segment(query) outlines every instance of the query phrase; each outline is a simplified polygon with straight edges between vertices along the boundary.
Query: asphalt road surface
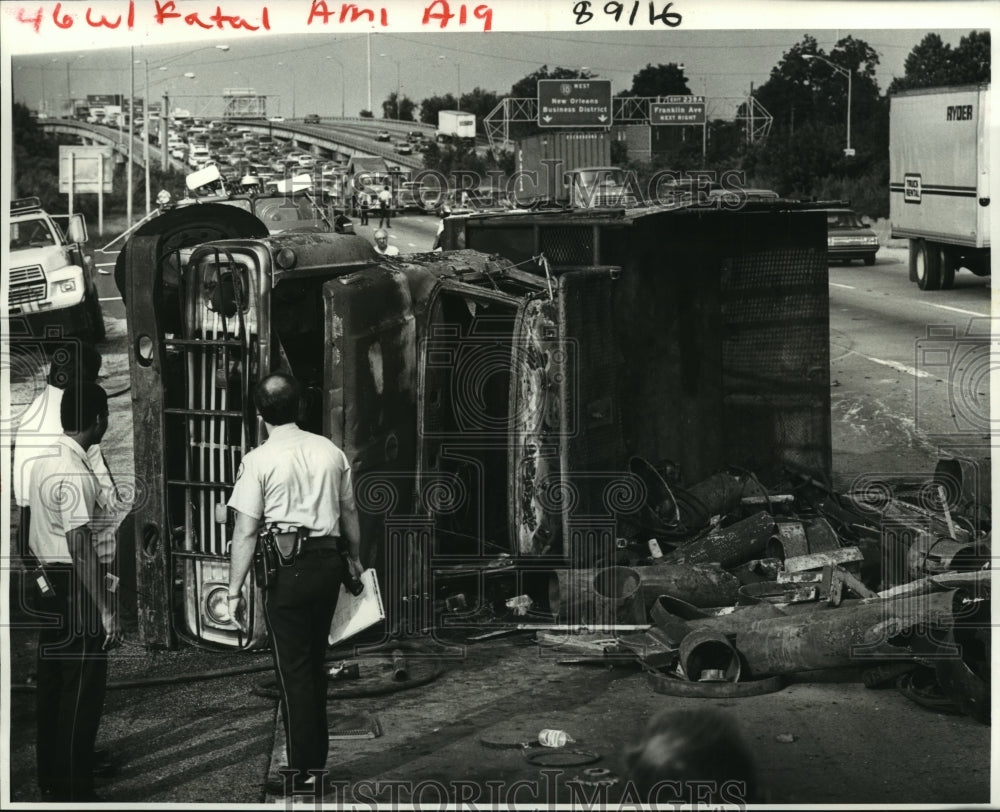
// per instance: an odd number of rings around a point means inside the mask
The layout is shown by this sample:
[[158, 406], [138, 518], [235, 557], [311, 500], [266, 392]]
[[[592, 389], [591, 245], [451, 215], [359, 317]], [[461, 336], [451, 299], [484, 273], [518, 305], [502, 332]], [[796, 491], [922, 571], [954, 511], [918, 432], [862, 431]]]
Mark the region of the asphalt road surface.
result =
[[881, 469], [893, 472], [925, 472], [932, 469], [939, 450], [984, 449], [989, 446], [989, 348], [990, 280], [962, 271], [956, 275], [954, 290], [925, 292], [908, 280], [905, 249], [881, 249], [876, 265], [868, 268], [858, 263], [831, 266], [829, 275], [834, 469], [841, 480], [851, 474]]

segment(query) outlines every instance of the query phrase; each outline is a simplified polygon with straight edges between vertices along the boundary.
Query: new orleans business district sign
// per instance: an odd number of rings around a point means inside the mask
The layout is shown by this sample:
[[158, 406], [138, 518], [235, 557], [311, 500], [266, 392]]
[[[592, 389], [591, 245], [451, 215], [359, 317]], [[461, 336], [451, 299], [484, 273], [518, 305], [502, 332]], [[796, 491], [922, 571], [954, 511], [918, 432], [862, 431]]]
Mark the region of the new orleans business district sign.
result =
[[649, 120], [651, 125], [704, 125], [706, 121], [706, 108], [704, 96], [681, 95], [664, 97], [660, 102], [649, 102]]
[[609, 127], [612, 123], [612, 100], [610, 80], [539, 80], [537, 84], [538, 104], [538, 127]]

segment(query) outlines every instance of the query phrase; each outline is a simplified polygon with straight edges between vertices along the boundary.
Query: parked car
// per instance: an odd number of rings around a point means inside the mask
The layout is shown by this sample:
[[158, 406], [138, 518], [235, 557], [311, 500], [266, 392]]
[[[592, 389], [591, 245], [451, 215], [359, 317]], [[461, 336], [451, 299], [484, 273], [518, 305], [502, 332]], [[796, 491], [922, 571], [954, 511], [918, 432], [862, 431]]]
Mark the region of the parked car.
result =
[[854, 211], [848, 208], [827, 209], [828, 247], [827, 252], [828, 260], [848, 263], [855, 259], [861, 259], [867, 267], [875, 264], [879, 243], [877, 235]]
[[304, 123], [309, 124], [318, 124], [322, 121], [318, 114], [307, 114], [304, 119]]

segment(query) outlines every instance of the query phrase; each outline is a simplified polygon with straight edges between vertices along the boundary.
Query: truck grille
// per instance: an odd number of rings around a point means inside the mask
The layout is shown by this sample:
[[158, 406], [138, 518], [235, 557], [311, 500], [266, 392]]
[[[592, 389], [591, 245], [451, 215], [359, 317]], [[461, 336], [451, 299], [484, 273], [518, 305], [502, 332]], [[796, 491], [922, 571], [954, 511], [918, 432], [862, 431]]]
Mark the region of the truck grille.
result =
[[12, 269], [10, 273], [10, 285], [8, 295], [8, 303], [10, 307], [44, 299], [46, 291], [46, 283], [44, 273], [40, 265], [35, 265]]

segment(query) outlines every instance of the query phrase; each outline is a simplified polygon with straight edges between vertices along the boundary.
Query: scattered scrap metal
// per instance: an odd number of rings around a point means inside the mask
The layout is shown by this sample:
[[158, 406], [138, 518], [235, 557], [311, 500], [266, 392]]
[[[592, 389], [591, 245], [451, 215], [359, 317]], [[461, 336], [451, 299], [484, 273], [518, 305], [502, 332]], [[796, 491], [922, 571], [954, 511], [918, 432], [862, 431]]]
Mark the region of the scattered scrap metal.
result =
[[647, 496], [640, 512], [619, 518], [621, 537], [611, 566], [556, 572], [551, 603], [563, 629], [589, 629], [591, 636], [539, 635], [540, 645], [560, 645], [592, 662], [596, 651], [609, 658], [631, 656], [648, 672], [651, 687], [658, 692], [691, 696], [740, 696], [780, 689], [788, 674], [840, 667], [866, 667], [865, 682], [873, 686], [905, 678], [919, 666], [931, 669], [944, 696], [964, 713], [989, 723], [990, 627], [990, 508], [968, 470], [989, 482], [989, 462], [943, 461], [926, 483], [861, 479], [848, 493], [838, 494], [807, 477], [793, 474], [778, 488], [767, 489], [749, 472], [726, 470], [688, 488], [681, 488], [668, 465], [658, 468], [640, 458], [631, 459], [630, 474], [642, 481]]

